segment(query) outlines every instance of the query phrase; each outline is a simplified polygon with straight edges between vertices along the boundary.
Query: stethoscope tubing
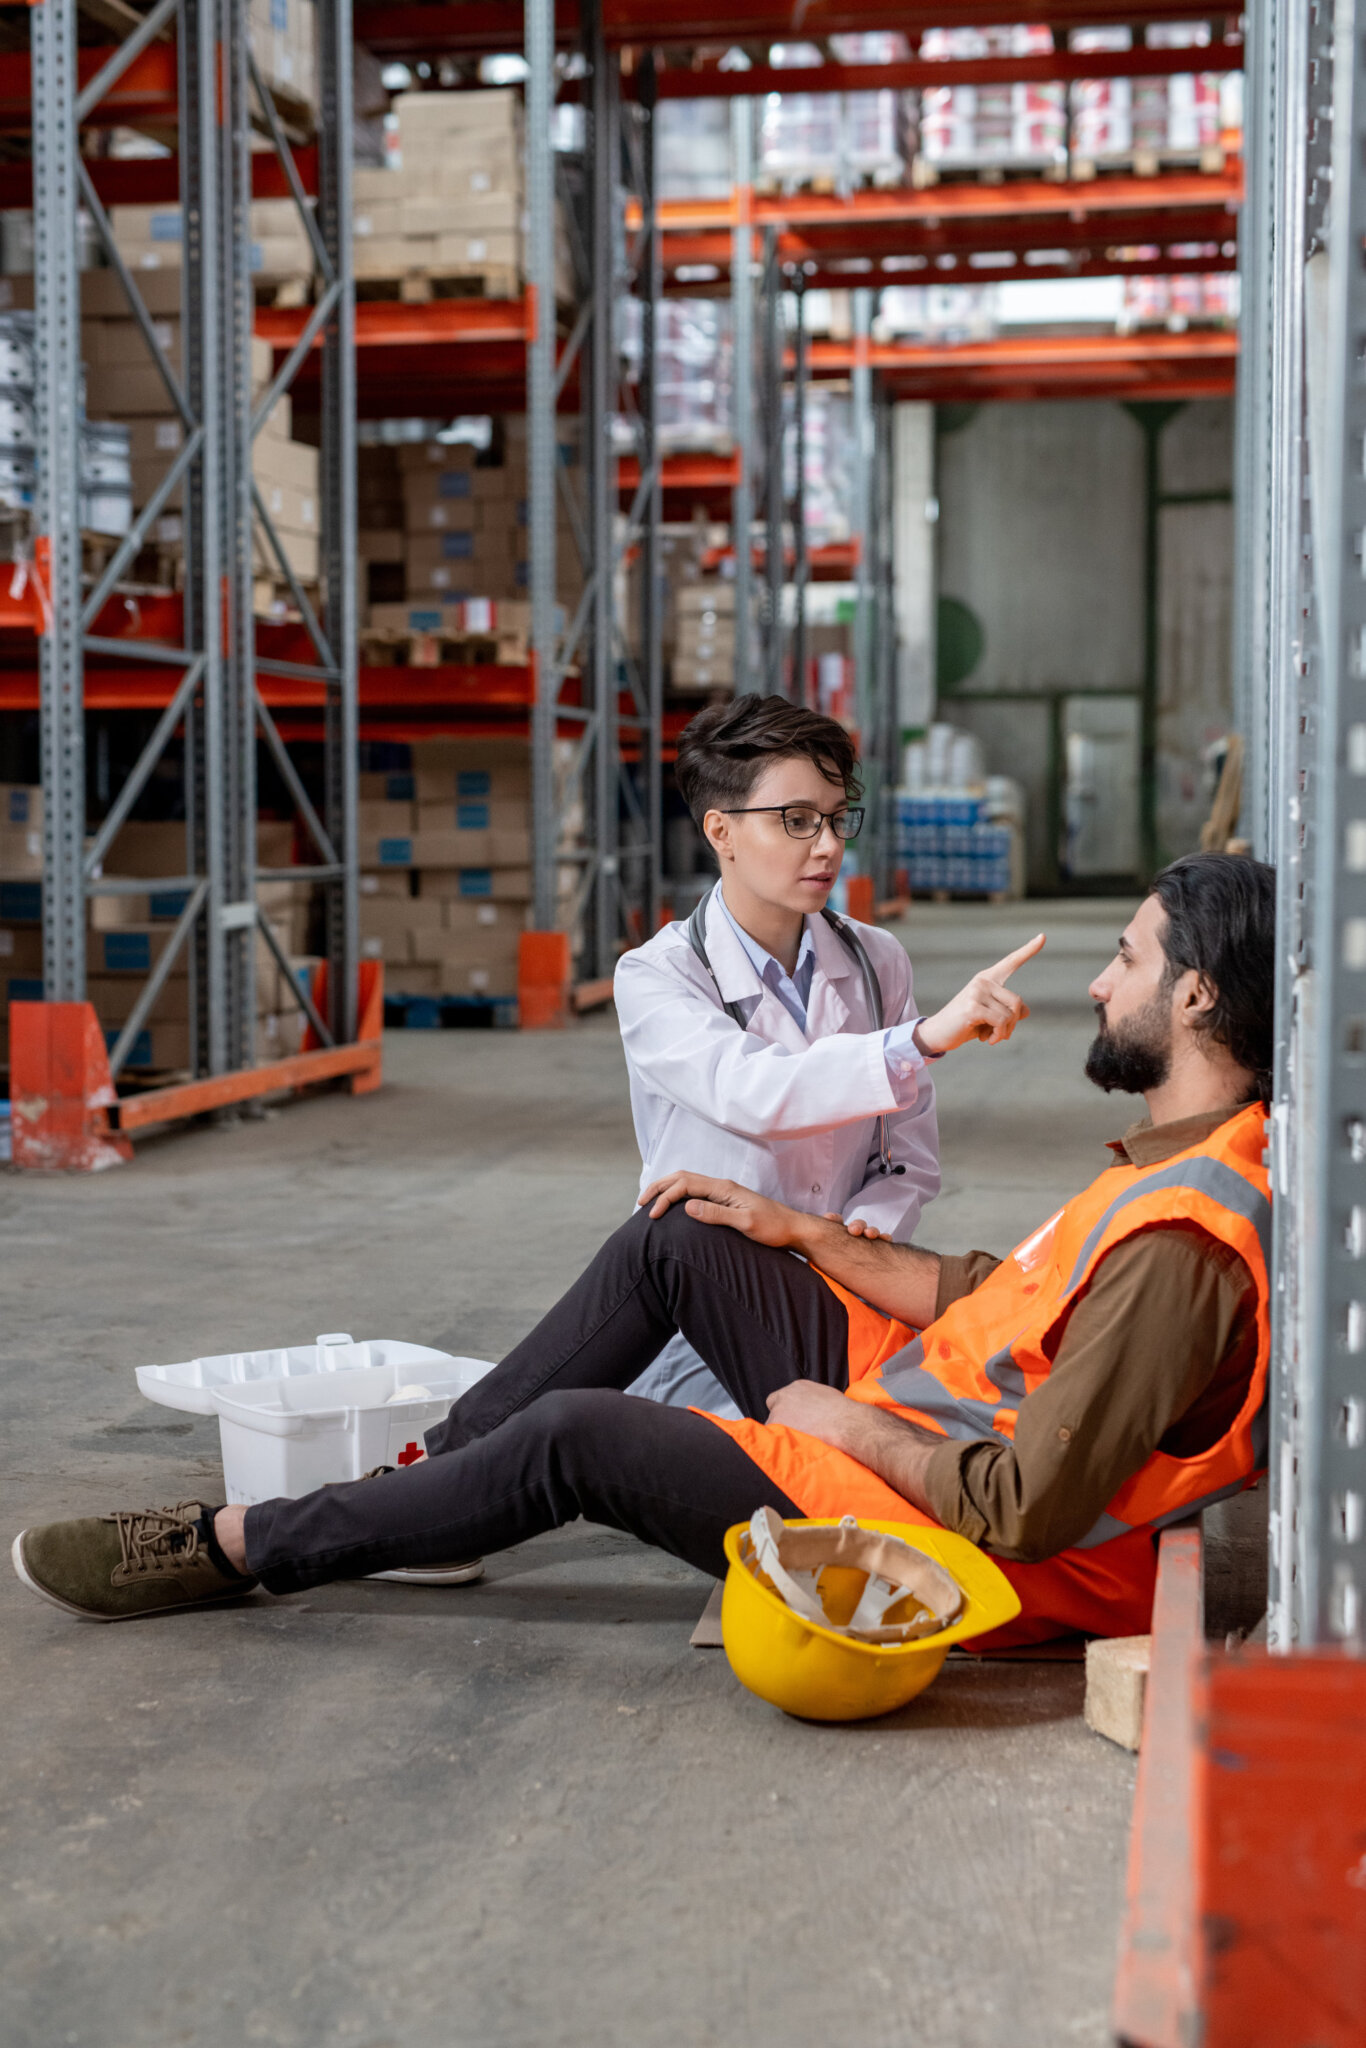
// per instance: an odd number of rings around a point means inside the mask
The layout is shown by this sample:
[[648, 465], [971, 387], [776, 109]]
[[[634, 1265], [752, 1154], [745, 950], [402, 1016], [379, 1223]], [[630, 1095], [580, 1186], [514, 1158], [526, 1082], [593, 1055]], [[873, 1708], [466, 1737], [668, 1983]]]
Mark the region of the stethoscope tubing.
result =
[[[860, 970], [874, 1031], [886, 1029], [880, 983], [864, 946], [853, 928], [826, 906], [820, 914], [854, 958]], [[699, 900], [687, 922], [687, 933], [692, 949], [710, 976], [723, 1009], [742, 1031], [747, 1029], [746, 1015], [739, 1002], [727, 1002], [721, 994], [719, 983], [705, 946], [705, 913], [712, 896], [721, 886], [719, 882]], [[904, 1175], [905, 1167], [892, 1164], [886, 1112], [878, 1116], [879, 1173], [883, 1175]]]

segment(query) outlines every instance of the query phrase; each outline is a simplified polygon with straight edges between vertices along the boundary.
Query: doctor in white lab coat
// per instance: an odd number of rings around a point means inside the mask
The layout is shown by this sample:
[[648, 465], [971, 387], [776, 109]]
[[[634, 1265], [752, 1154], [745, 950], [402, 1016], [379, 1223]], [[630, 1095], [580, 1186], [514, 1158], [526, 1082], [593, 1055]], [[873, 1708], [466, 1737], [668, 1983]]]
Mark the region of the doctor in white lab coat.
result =
[[[705, 942], [715, 982], [688, 942], [686, 923], [673, 923], [618, 963], [615, 993], [642, 1164], [641, 1191], [668, 1172], [684, 1169], [733, 1180], [795, 1208], [871, 1223], [883, 1235], [907, 1242], [940, 1183], [934, 1094], [925, 1057], [909, 1044], [889, 1069], [882, 1032], [875, 1032], [859, 965], [839, 936], [820, 916], [809, 918], [796, 973], [789, 977], [736, 926], [718, 885], [705, 905]], [[676, 1337], [632, 1391], [730, 1414], [734, 1404], [682, 1336]], [[860, 924], [856, 929], [879, 980], [886, 1026], [913, 1024], [918, 1018], [910, 960], [894, 936]], [[884, 1113], [890, 1164], [902, 1173], [881, 1171], [879, 1118]], [[749, 1013], [742, 1031], [721, 1005], [734, 1001]]]

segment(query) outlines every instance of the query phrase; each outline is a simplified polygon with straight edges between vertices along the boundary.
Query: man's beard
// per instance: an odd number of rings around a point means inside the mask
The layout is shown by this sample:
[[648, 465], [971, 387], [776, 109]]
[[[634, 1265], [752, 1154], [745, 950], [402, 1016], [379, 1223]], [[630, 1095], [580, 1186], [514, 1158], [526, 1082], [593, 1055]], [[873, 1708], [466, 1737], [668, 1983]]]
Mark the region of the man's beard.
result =
[[1104, 1005], [1095, 1005], [1100, 1028], [1088, 1051], [1084, 1070], [1088, 1079], [1107, 1092], [1146, 1093], [1162, 1086], [1169, 1078], [1171, 1059], [1170, 997], [1158, 995], [1116, 1032], [1105, 1021]]

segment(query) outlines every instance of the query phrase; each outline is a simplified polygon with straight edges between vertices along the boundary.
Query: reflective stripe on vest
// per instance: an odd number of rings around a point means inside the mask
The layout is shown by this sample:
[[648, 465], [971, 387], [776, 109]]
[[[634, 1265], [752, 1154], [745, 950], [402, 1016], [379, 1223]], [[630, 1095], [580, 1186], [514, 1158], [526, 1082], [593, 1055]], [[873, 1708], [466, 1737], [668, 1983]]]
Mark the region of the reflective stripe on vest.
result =
[[[954, 1393], [927, 1365], [924, 1344], [918, 1337], [888, 1358], [873, 1375], [891, 1404], [914, 1411], [958, 1441], [1000, 1441], [1008, 1434], [999, 1426], [1003, 1417], [1010, 1423], [1029, 1392], [1026, 1376], [1013, 1355], [1013, 1347], [1025, 1333], [1024, 1329], [985, 1361], [981, 1373], [1000, 1393], [997, 1401]], [[1116, 1219], [1134, 1202], [1167, 1188], [1196, 1193], [1253, 1227], [1261, 1250], [1264, 1268], [1270, 1259], [1271, 1202], [1251, 1180], [1221, 1160], [1197, 1154], [1144, 1174], [1116, 1195], [1088, 1232], [1050, 1316], [1049, 1327], [1053, 1327], [1088, 1274], [1095, 1254]], [[1142, 1526], [1158, 1527], [1187, 1517], [1242, 1488], [1247, 1479], [1240, 1476], [1155, 1517], [1145, 1517]], [[1106, 1512], [1073, 1547], [1090, 1548], [1131, 1532], [1133, 1526]], [[1268, 1397], [1265, 1389], [1260, 1407], [1249, 1426], [1256, 1470], [1264, 1466], [1269, 1432]]]

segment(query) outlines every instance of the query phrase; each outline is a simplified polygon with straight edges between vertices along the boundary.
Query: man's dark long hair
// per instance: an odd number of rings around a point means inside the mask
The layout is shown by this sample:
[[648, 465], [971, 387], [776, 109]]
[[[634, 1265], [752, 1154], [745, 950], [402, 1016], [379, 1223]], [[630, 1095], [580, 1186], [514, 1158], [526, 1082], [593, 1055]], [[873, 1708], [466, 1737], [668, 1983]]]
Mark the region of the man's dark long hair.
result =
[[1186, 970], [1195, 969], [1215, 991], [1215, 1002], [1202, 1025], [1239, 1065], [1253, 1073], [1263, 1102], [1271, 1099], [1274, 1021], [1276, 879], [1271, 866], [1242, 855], [1203, 851], [1180, 858], [1159, 874], [1152, 887], [1167, 917], [1162, 943], [1169, 963], [1165, 979], [1170, 986]]

